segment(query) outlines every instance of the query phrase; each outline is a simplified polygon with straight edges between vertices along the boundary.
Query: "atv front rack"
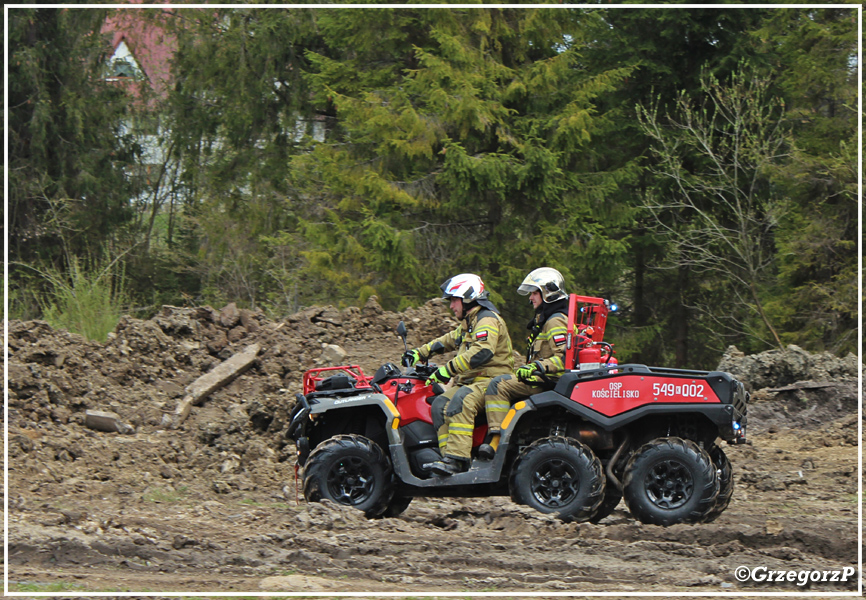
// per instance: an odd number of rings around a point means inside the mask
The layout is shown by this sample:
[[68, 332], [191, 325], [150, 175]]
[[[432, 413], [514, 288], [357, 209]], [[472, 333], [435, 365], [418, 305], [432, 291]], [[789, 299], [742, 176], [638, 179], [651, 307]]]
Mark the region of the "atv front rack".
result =
[[[305, 395], [318, 391], [322, 391], [326, 389], [345, 389], [348, 385], [353, 388], [369, 388], [371, 383], [372, 377], [366, 376], [359, 365], [351, 365], [347, 366], [326, 367], [313, 369], [306, 371], [303, 378], [303, 394]], [[322, 382], [339, 374], [341, 372], [345, 374], [346, 379], [351, 378], [354, 382], [341, 381], [333, 388], [322, 385]], [[329, 373], [329, 377], [322, 376], [323, 373]]]

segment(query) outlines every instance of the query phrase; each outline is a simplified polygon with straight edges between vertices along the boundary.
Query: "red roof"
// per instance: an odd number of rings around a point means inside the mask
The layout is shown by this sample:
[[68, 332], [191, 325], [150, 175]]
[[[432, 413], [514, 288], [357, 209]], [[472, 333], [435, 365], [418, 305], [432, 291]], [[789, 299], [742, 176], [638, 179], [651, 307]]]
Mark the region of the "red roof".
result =
[[[111, 41], [112, 49], [116, 51], [121, 42], [125, 42], [138, 65], [145, 75], [147, 83], [160, 99], [166, 97], [171, 81], [171, 61], [176, 49], [176, 38], [161, 27], [158, 19], [154, 19], [153, 9], [115, 9], [112, 15], [107, 18], [102, 31], [112, 36]], [[144, 10], [148, 11], [148, 19], [142, 18]], [[163, 8], [164, 13], [170, 13], [172, 8]]]

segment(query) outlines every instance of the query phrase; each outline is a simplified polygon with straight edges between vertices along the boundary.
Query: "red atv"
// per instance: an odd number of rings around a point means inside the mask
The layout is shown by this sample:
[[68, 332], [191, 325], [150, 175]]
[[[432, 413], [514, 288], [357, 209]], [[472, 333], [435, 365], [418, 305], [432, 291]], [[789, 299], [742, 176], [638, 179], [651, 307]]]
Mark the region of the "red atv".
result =
[[[748, 396], [742, 384], [726, 373], [651, 367], [638, 364], [615, 364], [612, 347], [602, 340], [610, 305], [604, 299], [570, 295], [566, 363], [571, 368], [556, 381], [547, 381], [547, 390], [515, 403], [503, 421], [500, 442], [493, 459], [482, 459], [475, 454], [487, 431], [483, 410], [476, 422], [471, 469], [445, 478], [432, 473], [429, 466], [440, 457], [429, 404], [442, 389], [424, 384], [437, 365], [423, 363], [404, 371], [388, 362], [369, 378], [357, 365], [314, 369], [304, 373], [304, 394], [298, 394], [288, 432], [298, 450], [298, 465], [303, 467], [303, 491], [308, 502], [328, 499], [363, 510], [368, 517], [395, 516], [405, 510], [413, 497], [509, 495], [514, 501], [567, 520], [597, 522], [612, 513], [622, 498], [633, 516], [644, 523], [666, 525], [714, 520], [727, 507], [733, 491], [732, 466], [716, 440], [744, 444]], [[406, 327], [400, 321], [396, 331], [406, 343]]]

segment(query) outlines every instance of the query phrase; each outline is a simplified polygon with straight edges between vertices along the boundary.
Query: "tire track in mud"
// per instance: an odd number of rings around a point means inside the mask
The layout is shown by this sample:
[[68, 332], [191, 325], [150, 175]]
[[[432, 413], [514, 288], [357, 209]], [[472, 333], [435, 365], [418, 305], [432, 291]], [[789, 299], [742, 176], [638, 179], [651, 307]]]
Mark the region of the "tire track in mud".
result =
[[[760, 530], [759, 520], [736, 509], [722, 517], [738, 524], [679, 525], [668, 528], [635, 524], [621, 508], [600, 525], [564, 524], [501, 499], [474, 501], [416, 499], [402, 518], [368, 521], [350, 509], [327, 504], [302, 505], [290, 511], [253, 510], [235, 522], [249, 523], [250, 532], [233, 539], [227, 534], [244, 525], [220, 529], [220, 513], [197, 523], [200, 535], [192, 544], [176, 543], [181, 526], [161, 528], [175, 521], [163, 515], [138, 512], [134, 521], [149, 524], [150, 541], [133, 529], [126, 536], [98, 534], [50, 535], [51, 526], [43, 527], [41, 540], [34, 529], [31, 541], [10, 544], [11, 564], [50, 563], [67, 570], [96, 565], [152, 576], [188, 577], [210, 568], [230, 578], [243, 579], [245, 588], [252, 591], [271, 573], [288, 569], [333, 582], [352, 582], [351, 588], [375, 590], [392, 584], [404, 590], [527, 591], [628, 591], [641, 581], [652, 582], [653, 589], [720, 590], [741, 589], [731, 575], [739, 564], [763, 564], [773, 569], [838, 568], [848, 566], [847, 557], [856, 556], [856, 539], [844, 535], [846, 523], [824, 523], [808, 531], [800, 518], [790, 519], [776, 534]], [[810, 590], [848, 591], [854, 587], [823, 585]], [[795, 591], [788, 587], [760, 586], [764, 589]]]

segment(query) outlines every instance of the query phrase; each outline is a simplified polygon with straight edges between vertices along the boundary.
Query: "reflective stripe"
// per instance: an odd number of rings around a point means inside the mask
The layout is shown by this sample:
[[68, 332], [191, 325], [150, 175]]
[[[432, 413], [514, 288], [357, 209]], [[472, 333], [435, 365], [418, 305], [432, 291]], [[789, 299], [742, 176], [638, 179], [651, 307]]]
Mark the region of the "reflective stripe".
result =
[[472, 436], [474, 428], [474, 424], [452, 423], [449, 426], [449, 435], [466, 436]]
[[389, 399], [385, 399], [383, 402], [390, 412], [392, 416], [391, 428], [395, 430], [399, 428], [400, 422], [400, 415], [394, 404]]
[[450, 435], [459, 436], [471, 437], [473, 434], [472, 432], [458, 431], [450, 431]]
[[456, 430], [461, 429], [467, 431], [471, 433], [474, 429], [474, 424], [468, 423], [470, 424], [464, 423], [450, 423], [449, 426], [449, 430], [452, 429]]
[[534, 340], [546, 341], [550, 340], [554, 335], [567, 335], [567, 330], [563, 327], [556, 327], [546, 332], [540, 332]]
[[486, 403], [486, 408], [491, 410], [496, 409], [494, 410], [507, 411], [511, 407], [510, 402], [506, 401], [490, 401]]
[[383, 402], [390, 412], [393, 417], [398, 417], [399, 419], [400, 415], [394, 404], [390, 401], [392, 400], [385, 398]]

